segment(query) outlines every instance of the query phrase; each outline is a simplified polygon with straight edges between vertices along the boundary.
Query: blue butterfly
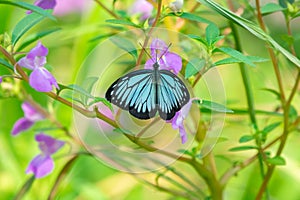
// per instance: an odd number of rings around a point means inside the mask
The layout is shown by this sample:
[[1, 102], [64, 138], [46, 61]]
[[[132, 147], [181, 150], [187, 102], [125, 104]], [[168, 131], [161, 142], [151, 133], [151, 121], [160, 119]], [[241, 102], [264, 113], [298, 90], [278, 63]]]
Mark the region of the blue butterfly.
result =
[[180, 109], [189, 101], [190, 97], [189, 91], [182, 81], [173, 73], [167, 70], [159, 70], [159, 65], [157, 61], [153, 65], [153, 70], [149, 69], [144, 69], [131, 72], [117, 79], [108, 89], [104, 97], [110, 102], [125, 110], [128, 110], [130, 114], [139, 119], [149, 119], [154, 117], [158, 111], [161, 118], [165, 120], [171, 120]]

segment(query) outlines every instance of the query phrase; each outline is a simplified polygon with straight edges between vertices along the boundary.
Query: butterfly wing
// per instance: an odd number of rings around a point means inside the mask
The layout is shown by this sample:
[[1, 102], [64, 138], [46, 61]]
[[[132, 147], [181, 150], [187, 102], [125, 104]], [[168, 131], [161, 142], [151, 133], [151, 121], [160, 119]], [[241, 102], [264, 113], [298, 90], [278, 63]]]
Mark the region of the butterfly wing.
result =
[[117, 80], [111, 85], [107, 91], [105, 96], [107, 100], [121, 108], [130, 112], [130, 114], [137, 118], [142, 119], [149, 119], [155, 116], [157, 111], [157, 107], [155, 103], [155, 99], [156, 91], [155, 85], [153, 82], [153, 70], [136, 70], [138, 71], [131, 72], [125, 75]]
[[177, 111], [178, 111], [189, 101], [190, 97], [189, 92], [185, 85], [176, 75], [171, 72], [167, 70], [159, 70], [160, 77], [159, 78], [160, 80], [157, 86], [158, 103], [158, 109], [160, 117], [165, 120], [168, 120], [172, 119], [175, 115]]

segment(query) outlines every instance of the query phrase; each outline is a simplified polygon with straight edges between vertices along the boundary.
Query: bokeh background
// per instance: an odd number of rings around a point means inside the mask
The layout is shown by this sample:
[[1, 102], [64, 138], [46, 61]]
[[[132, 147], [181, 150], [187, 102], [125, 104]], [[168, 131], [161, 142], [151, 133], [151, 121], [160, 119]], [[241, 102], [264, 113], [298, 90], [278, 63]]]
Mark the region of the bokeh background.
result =
[[[103, 35], [110, 34], [117, 31], [107, 26], [106, 19], [111, 19], [111, 16], [93, 2], [88, 0], [62, 0], [67, 4], [54, 11], [57, 21], [46, 20], [33, 28], [28, 34], [28, 36], [36, 31], [59, 26], [60, 30], [42, 39], [44, 45], [49, 48], [48, 62], [54, 75], [61, 84], [69, 85], [75, 81], [80, 67], [93, 48], [104, 39]], [[140, 174], [136, 176], [121, 172], [105, 164], [98, 159], [83, 155], [75, 164], [59, 189], [57, 199], [126, 199], [130, 200], [139, 199], [181, 199], [155, 189], [140, 180], [153, 179], [150, 174]], [[31, 129], [15, 137], [10, 134], [13, 125], [23, 114], [20, 100], [14, 97], [0, 98], [0, 199], [12, 199], [24, 183], [30, 177], [24, 173], [29, 162], [39, 151], [37, 144], [34, 140], [35, 130], [51, 126], [46, 122], [39, 122]], [[269, 186], [270, 193], [274, 199], [285, 199], [296, 200], [300, 199], [299, 185], [300, 181], [300, 156], [299, 151], [300, 133], [295, 131], [290, 133], [283, 155], [286, 161], [286, 165], [277, 167]], [[247, 114], [227, 114], [220, 142], [215, 145], [214, 151], [219, 175], [235, 163], [256, 154], [251, 150], [247, 151], [233, 152], [227, 150], [238, 145], [238, 141], [241, 136], [252, 132]], [[256, 67], [249, 67], [250, 77], [254, 94], [255, 104], [257, 110], [275, 111], [280, 102], [275, 95], [265, 90], [265, 88], [278, 89], [271, 61], [256, 64]], [[225, 191], [225, 199], [254, 199], [262, 180], [259, 175], [258, 163], [255, 162], [231, 179]], [[247, 105], [242, 81], [238, 65], [222, 65], [218, 69], [222, 77], [226, 95], [226, 106], [233, 109], [246, 109]], [[54, 156], [56, 166], [54, 171], [51, 175], [35, 181], [30, 191], [24, 199], [46, 199], [50, 189], [49, 185], [53, 185], [60, 170], [65, 162], [62, 158], [70, 150], [66, 148]], [[52, 101], [48, 102], [47, 97], [34, 91], [27, 84], [23, 85], [41, 105], [54, 110], [55, 118], [75, 132], [72, 109]], [[11, 35], [11, 31], [18, 21], [25, 15], [25, 11], [22, 9], [0, 4], [0, 34], [7, 33]], [[238, 28], [244, 53], [255, 56], [267, 58], [266, 44], [243, 29]], [[264, 18], [271, 36], [282, 45], [286, 46], [283, 38], [286, 33], [283, 14], [279, 12], [268, 16]], [[287, 61], [282, 56], [278, 55], [283, 64], [280, 68], [282, 73], [286, 92], [290, 92], [297, 70]], [[215, 22], [220, 28], [222, 33], [226, 33], [229, 21], [201, 6], [194, 12]], [[292, 31], [294, 36], [296, 53], [300, 54], [300, 20], [296, 19], [292, 21]], [[204, 35], [205, 25], [187, 23], [186, 28], [181, 31], [185, 34], [194, 33]], [[194, 180], [196, 184], [202, 185], [190, 167], [174, 162], [171, 166], [177, 167]], [[272, 122], [281, 121], [279, 116], [268, 116], [258, 114], [258, 122], [261, 127]], [[130, 7], [133, 1], [117, 1], [117, 7], [125, 11]], [[296, 111], [300, 112], [299, 89], [293, 103]], [[269, 137], [274, 138], [280, 134], [280, 125]], [[195, 1], [187, 0], [184, 8], [188, 10]], [[224, 40], [224, 46], [232, 45], [230, 36]], [[4, 67], [0, 67], [0, 75], [8, 73]], [[61, 135], [60, 131], [52, 130], [51, 135]], [[102, 1], [110, 8], [112, 1]], [[274, 155], [274, 146], [269, 151]], [[97, 63], [101, 68], [101, 57]], [[243, 1], [236, 1], [237, 4], [243, 4]], [[77, 8], [70, 9], [70, 4]], [[32, 1], [25, 1], [32, 4]], [[263, 1], [263, 4], [270, 1]], [[32, 46], [25, 49], [29, 50]]]

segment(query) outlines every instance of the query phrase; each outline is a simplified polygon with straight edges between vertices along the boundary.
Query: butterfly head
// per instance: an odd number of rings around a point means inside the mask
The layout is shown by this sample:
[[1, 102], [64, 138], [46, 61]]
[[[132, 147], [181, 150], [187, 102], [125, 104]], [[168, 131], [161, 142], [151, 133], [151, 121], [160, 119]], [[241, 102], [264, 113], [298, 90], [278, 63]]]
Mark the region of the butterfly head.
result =
[[156, 61], [153, 65], [154, 70], [155, 69], [158, 69], [159, 67], [158, 61], [157, 63]]

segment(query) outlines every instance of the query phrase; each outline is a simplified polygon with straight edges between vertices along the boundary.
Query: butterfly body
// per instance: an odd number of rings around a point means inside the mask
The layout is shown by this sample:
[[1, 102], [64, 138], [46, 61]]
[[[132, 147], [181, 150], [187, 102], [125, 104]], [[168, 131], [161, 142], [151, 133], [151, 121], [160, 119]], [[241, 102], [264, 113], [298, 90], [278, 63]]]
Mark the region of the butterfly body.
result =
[[188, 90], [182, 81], [173, 73], [167, 70], [159, 70], [159, 66], [157, 62], [153, 66], [153, 70], [149, 69], [144, 69], [131, 72], [117, 79], [108, 89], [105, 96], [107, 100], [121, 108], [121, 109], [128, 110], [130, 114], [139, 119], [148, 119], [153, 118], [156, 114], [158, 112], [161, 118], [165, 120], [170, 120], [175, 116], [176, 112], [180, 110], [183, 105], [184, 105], [189, 101], [190, 97]]

